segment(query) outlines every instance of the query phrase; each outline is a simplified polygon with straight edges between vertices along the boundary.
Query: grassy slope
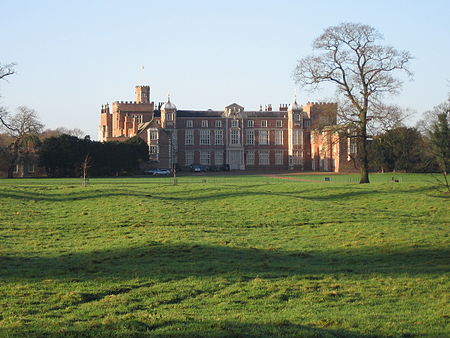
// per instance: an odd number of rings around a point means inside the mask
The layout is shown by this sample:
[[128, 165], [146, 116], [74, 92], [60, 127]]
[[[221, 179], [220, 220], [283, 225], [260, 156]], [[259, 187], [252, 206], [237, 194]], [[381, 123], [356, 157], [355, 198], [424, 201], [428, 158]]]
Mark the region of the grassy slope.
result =
[[[449, 239], [449, 198], [434, 189], [425, 176], [402, 175], [399, 183], [389, 183], [390, 175], [379, 175], [368, 185], [347, 184], [344, 177], [325, 183], [318, 183], [255, 177], [208, 178], [206, 183], [191, 184], [192, 178], [181, 178], [178, 186], [163, 184], [164, 179], [96, 179], [89, 188], [80, 188], [77, 180], [0, 180], [0, 335], [128, 335], [147, 333], [154, 335], [303, 335], [307, 336], [364, 335], [448, 335]], [[310, 179], [323, 179], [316, 175]]]

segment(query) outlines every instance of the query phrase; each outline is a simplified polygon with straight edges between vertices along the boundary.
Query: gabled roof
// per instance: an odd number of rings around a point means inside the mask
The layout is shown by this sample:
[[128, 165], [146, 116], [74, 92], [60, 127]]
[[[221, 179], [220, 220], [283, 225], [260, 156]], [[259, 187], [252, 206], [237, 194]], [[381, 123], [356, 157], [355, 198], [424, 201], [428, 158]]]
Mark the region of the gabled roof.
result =
[[149, 128], [160, 128], [160, 126], [157, 120], [153, 119], [149, 121], [139, 125], [138, 129], [137, 134], [139, 134], [143, 132]]

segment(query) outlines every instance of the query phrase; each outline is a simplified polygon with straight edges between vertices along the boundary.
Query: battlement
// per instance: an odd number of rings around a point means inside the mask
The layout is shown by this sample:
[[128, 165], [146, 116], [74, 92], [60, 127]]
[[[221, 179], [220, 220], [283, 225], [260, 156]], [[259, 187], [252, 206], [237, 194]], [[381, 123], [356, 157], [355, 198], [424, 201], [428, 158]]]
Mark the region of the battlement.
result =
[[107, 102], [104, 106], [102, 103], [101, 110], [101, 114], [109, 114], [110, 112], [109, 104]]
[[279, 111], [288, 111], [288, 104], [280, 104], [279, 109]]
[[311, 105], [318, 106], [316, 105], [320, 106], [331, 105], [337, 106], [337, 103], [333, 102], [312, 102], [308, 101], [306, 105], [310, 105], [311, 107]]
[[135, 101], [138, 103], [149, 103], [150, 101], [150, 86], [136, 86], [135, 89]]
[[149, 102], [145, 102], [129, 101], [115, 101], [112, 103], [117, 105], [120, 104], [137, 105], [147, 105], [151, 103]]

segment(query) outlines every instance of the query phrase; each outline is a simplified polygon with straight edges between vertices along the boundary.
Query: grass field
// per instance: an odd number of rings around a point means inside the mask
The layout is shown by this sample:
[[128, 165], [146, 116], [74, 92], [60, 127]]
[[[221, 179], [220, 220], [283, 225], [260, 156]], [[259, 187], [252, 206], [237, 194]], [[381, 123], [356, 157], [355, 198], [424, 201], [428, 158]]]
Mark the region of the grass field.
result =
[[354, 184], [351, 175], [331, 175], [331, 181], [325, 183], [323, 175], [285, 175], [278, 177], [254, 176], [180, 177], [176, 186], [170, 178], [92, 179], [90, 187], [82, 188], [76, 179], [34, 179], [0, 180], [0, 336], [167, 336], [309, 336], [314, 337], [357, 336], [449, 336], [449, 304], [450, 268], [449, 230], [450, 220], [449, 195], [437, 189], [432, 178], [426, 175], [396, 174], [397, 183], [391, 182], [392, 174], [370, 176], [373, 183], [366, 185]]

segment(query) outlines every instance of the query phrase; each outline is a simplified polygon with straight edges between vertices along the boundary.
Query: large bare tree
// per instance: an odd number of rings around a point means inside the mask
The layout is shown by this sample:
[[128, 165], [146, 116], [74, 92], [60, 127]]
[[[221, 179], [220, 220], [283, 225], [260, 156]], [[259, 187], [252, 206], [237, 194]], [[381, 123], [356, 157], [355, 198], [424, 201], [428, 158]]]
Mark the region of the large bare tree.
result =
[[42, 131], [43, 127], [37, 116], [36, 110], [22, 106], [17, 109], [17, 113], [12, 115], [10, 114], [4, 109], [0, 107], [0, 129], [5, 131], [9, 140], [6, 147], [5, 146], [2, 152], [4, 161], [6, 160], [8, 164], [8, 177], [12, 177], [15, 166], [18, 162], [21, 156], [25, 155], [31, 151], [38, 140], [38, 134]]
[[360, 183], [369, 183], [367, 149], [367, 140], [368, 136], [367, 123], [380, 115], [377, 111], [383, 105], [382, 100], [387, 94], [397, 94], [403, 83], [393, 75], [397, 71], [404, 71], [407, 75], [412, 76], [407, 67], [412, 57], [408, 51], [400, 51], [390, 46], [384, 46], [377, 43], [384, 38], [381, 34], [371, 26], [353, 23], [343, 23], [339, 25], [327, 28], [313, 43], [313, 51], [317, 53], [299, 60], [294, 73], [294, 78], [297, 84], [316, 88], [321, 84], [327, 82], [333, 83], [337, 86], [338, 92], [345, 102], [345, 110], [340, 109], [339, 120], [353, 129], [353, 136], [357, 138], [358, 152], [358, 160], [361, 174]]

